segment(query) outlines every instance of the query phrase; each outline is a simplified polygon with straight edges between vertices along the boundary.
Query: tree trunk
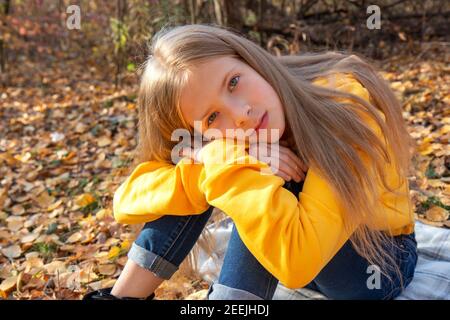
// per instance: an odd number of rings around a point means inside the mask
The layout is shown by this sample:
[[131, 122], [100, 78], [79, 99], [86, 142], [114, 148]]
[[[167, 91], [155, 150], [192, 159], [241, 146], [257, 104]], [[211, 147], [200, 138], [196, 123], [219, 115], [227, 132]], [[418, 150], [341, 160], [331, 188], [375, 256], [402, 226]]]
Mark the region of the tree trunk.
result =
[[[116, 56], [116, 64], [115, 85], [116, 89], [120, 84], [121, 83], [120, 79], [120, 75], [122, 68], [124, 64], [125, 56], [125, 49], [120, 46]], [[117, 19], [121, 25], [119, 26], [123, 26], [125, 16], [126, 12], [127, 4], [126, 0], [117, 0]], [[120, 36], [122, 31], [119, 31], [119, 36]]]
[[[8, 16], [10, 9], [10, 0], [2, 0], [4, 1], [0, 1], [0, 6], [1, 4], [0, 10], [1, 24], [1, 28], [5, 31], [7, 26], [6, 23], [6, 17]], [[6, 72], [6, 45], [2, 35], [0, 35], [0, 72], [2, 73]]]

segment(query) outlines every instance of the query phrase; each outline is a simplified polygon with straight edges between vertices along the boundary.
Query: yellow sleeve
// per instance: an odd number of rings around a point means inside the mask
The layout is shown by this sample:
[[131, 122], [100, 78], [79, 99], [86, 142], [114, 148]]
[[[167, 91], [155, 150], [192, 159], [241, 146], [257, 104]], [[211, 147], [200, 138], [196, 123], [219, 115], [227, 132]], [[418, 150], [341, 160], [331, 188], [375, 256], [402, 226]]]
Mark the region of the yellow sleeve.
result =
[[145, 162], [140, 164], [134, 169], [132, 173], [119, 187], [114, 194], [113, 201], [113, 211], [115, 219], [120, 223], [126, 223], [130, 224], [148, 222], [155, 220], [166, 214], [177, 215], [184, 215], [199, 214], [205, 211], [209, 206], [204, 196], [201, 192], [197, 184], [201, 179], [200, 177], [203, 173], [203, 165], [191, 163], [189, 159], [184, 158], [176, 165], [153, 161]]
[[[336, 253], [349, 237], [344, 231], [344, 223], [342, 215], [342, 208], [336, 200], [330, 187], [317, 173], [314, 167], [309, 168], [299, 200], [288, 190], [283, 188], [284, 180], [278, 176], [261, 174], [261, 170], [268, 170], [267, 164], [253, 160], [255, 163], [249, 164], [251, 155], [241, 156], [243, 145], [226, 143], [225, 139], [212, 141], [203, 151], [203, 159], [205, 170], [205, 179], [199, 184], [209, 204], [220, 209], [232, 218], [243, 242], [261, 264], [288, 288], [299, 288], [309, 283]], [[223, 156], [222, 152], [228, 155], [224, 163], [219, 163]], [[243, 164], [232, 164], [238, 161]]]

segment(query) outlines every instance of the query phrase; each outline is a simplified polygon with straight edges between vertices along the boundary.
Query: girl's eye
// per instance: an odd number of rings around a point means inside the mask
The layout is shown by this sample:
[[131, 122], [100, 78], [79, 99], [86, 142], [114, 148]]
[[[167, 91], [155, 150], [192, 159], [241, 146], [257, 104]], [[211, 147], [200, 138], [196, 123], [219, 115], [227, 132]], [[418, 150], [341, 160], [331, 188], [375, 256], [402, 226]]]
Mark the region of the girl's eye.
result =
[[218, 112], [214, 112], [208, 117], [207, 122], [208, 126], [210, 126], [217, 116]]
[[234, 87], [232, 88], [236, 87], [236, 86], [238, 82], [238, 80], [234, 81], [232, 80], [236, 79], [239, 79], [240, 77], [241, 76], [237, 76], [233, 77], [230, 81], [230, 84]]

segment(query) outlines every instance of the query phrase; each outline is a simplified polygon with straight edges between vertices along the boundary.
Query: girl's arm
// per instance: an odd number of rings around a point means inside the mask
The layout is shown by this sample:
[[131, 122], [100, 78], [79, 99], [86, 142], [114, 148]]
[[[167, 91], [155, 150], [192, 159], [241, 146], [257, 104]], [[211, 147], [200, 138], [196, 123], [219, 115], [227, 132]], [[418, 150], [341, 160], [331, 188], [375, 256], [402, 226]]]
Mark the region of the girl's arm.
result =
[[[274, 175], [264, 175], [259, 171], [267, 168], [267, 164], [260, 162], [253, 164], [232, 164], [242, 153], [243, 146], [228, 143], [223, 139], [214, 141], [203, 148], [202, 155], [205, 171], [204, 180], [200, 183], [200, 187], [208, 203], [218, 208], [232, 218], [243, 242], [261, 264], [288, 288], [299, 288], [309, 283], [349, 238], [350, 234], [344, 233], [343, 209], [337, 201], [329, 185], [317, 173], [314, 167], [309, 168], [299, 199], [287, 189], [283, 188], [284, 180]], [[222, 152], [227, 152], [226, 163], [219, 162], [224, 158]]]
[[138, 165], [131, 174], [119, 187], [116, 191], [113, 198], [113, 210], [115, 219], [119, 222], [127, 224], [149, 222], [155, 220], [166, 214], [179, 215], [199, 214], [205, 211], [209, 206], [204, 196], [200, 190], [198, 184], [200, 180], [200, 175], [204, 173], [202, 164], [198, 164], [190, 163], [190, 159], [184, 158], [175, 165], [153, 161], [145, 162]]

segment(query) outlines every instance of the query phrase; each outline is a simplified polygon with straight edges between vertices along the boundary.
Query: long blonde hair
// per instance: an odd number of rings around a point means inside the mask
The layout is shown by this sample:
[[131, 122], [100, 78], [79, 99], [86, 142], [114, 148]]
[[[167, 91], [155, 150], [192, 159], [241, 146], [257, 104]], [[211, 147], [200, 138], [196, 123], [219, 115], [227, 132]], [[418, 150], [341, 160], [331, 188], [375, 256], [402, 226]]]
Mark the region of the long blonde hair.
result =
[[[369, 228], [376, 215], [378, 194], [376, 180], [366, 168], [358, 152], [363, 152], [372, 162], [378, 176], [388, 191], [398, 193], [395, 186], [389, 186], [386, 180], [383, 164], [393, 162], [400, 177], [406, 178], [409, 173], [414, 142], [408, 133], [402, 117], [401, 106], [387, 82], [378, 73], [374, 66], [357, 55], [337, 51], [276, 57], [232, 29], [213, 25], [201, 25], [197, 24], [162, 28], [152, 39], [149, 57], [143, 66], [138, 99], [138, 114], [139, 129], [138, 144], [134, 159], [134, 165], [151, 160], [170, 162], [171, 151], [177, 142], [171, 140], [172, 130], [183, 128], [193, 131], [183, 118], [180, 109], [180, 92], [186, 82], [190, 68], [202, 60], [222, 56], [232, 56], [241, 59], [261, 75], [276, 91], [282, 103], [289, 128], [293, 134], [296, 148], [295, 152], [308, 167], [314, 166], [330, 184], [345, 210], [345, 224], [347, 229], [363, 220], [350, 239], [357, 252], [372, 264], [380, 266], [383, 273], [388, 274], [387, 269], [391, 267], [400, 272], [393, 259], [381, 243], [392, 241], [389, 233]], [[337, 72], [350, 73], [369, 91], [372, 104], [357, 96], [330, 88], [313, 85], [312, 80], [318, 77], [330, 75]], [[360, 118], [355, 111], [355, 107], [367, 113], [380, 127], [388, 144], [395, 147], [395, 159], [391, 159], [383, 143]], [[336, 102], [336, 97], [346, 98], [348, 102]], [[385, 115], [385, 122], [377, 113], [377, 109]]]

